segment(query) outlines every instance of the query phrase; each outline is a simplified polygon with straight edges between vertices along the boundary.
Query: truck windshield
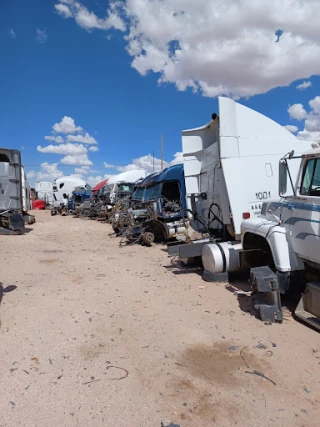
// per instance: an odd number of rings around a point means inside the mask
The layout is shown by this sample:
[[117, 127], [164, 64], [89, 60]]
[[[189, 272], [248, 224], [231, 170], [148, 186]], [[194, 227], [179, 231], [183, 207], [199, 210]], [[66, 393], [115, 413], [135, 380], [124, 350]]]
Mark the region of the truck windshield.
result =
[[135, 192], [133, 194], [132, 199], [135, 200], [142, 200], [145, 188], [137, 188]]
[[128, 183], [122, 183], [124, 184], [119, 184], [118, 191], [121, 192], [131, 192], [133, 190], [134, 184]]
[[159, 189], [159, 184], [156, 184], [156, 185], [149, 187], [146, 188], [144, 194], [143, 201], [149, 201], [153, 200], [157, 197]]
[[304, 171], [300, 193], [301, 195], [315, 196], [320, 197], [320, 163], [319, 159], [311, 159], [306, 163]]

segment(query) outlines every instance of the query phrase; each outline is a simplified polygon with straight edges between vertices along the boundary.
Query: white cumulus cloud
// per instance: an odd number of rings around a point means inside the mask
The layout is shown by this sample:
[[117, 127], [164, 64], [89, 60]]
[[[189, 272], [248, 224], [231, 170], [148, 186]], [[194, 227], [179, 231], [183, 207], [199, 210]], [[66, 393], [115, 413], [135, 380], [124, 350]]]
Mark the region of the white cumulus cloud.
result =
[[90, 170], [89, 166], [84, 166], [77, 168], [76, 166], [75, 169], [75, 173], [81, 176], [83, 175], [87, 175], [90, 171]]
[[90, 150], [88, 151], [95, 152], [99, 151], [99, 148], [96, 146], [92, 146], [88, 148]]
[[44, 139], [46, 140], [53, 141], [57, 143], [63, 143], [64, 141], [64, 139], [60, 136], [45, 136]]
[[304, 130], [299, 132], [297, 135], [299, 139], [307, 140], [312, 141], [316, 141], [320, 142], [320, 131], [316, 132], [315, 131], [311, 132], [310, 132], [305, 129]]
[[61, 122], [54, 124], [52, 128], [57, 133], [69, 134], [73, 134], [77, 132], [81, 132], [83, 128], [79, 126], [75, 126], [75, 122], [73, 118], [66, 116], [64, 116], [61, 121]]
[[68, 155], [64, 157], [61, 159], [61, 163], [66, 164], [64, 165], [81, 166], [89, 166], [93, 165], [93, 162], [89, 160], [87, 155], [85, 154], [80, 154], [76, 155]]
[[64, 175], [62, 171], [58, 169], [58, 164], [56, 163], [51, 164], [47, 162], [41, 163], [41, 167], [40, 171], [29, 171], [27, 174], [28, 179], [38, 181], [51, 181]]
[[169, 164], [169, 166], [176, 165], [174, 164], [179, 164], [183, 163], [183, 153], [181, 152], [177, 152], [174, 154], [174, 158]]
[[286, 129], [292, 133], [296, 133], [298, 131], [298, 127], [293, 125], [288, 125], [284, 126]]
[[299, 121], [304, 119], [307, 117], [307, 113], [301, 103], [297, 104], [295, 104], [291, 105], [288, 109], [288, 111], [290, 118], [294, 119], [299, 120]]
[[33, 170], [30, 171], [26, 173], [28, 179], [31, 180], [35, 178], [36, 176], [36, 172]]
[[76, 135], [69, 135], [67, 136], [67, 140], [70, 142], [75, 142], [87, 144], [97, 144], [97, 142], [95, 138], [91, 136], [87, 133], [83, 134], [85, 135], [80, 134]]
[[68, 18], [72, 17], [72, 13], [70, 9], [67, 5], [59, 3], [55, 5], [55, 8], [58, 13], [65, 18]]
[[106, 162], [104, 162], [104, 167], [107, 168], [114, 168], [115, 166], [116, 165], [109, 164]]
[[295, 87], [299, 90], [304, 90], [312, 86], [312, 82], [310, 81], [305, 81], [303, 82], [297, 86]]
[[76, 144], [66, 143], [67, 144], [53, 145], [49, 145], [45, 147], [37, 146], [37, 151], [44, 153], [59, 154], [63, 155], [74, 154], [84, 154], [88, 153], [86, 147], [80, 144]]
[[308, 140], [313, 140], [320, 141], [320, 96], [316, 96], [316, 97], [310, 100], [308, 104], [309, 106], [309, 111], [306, 110], [302, 104], [295, 104], [289, 107], [288, 112], [290, 117], [298, 121], [304, 121], [304, 129], [297, 134], [298, 138]]
[[174, 83], [179, 91], [189, 89], [199, 91], [205, 96], [229, 95], [233, 97], [246, 97], [264, 93], [276, 87], [289, 85], [294, 81], [308, 78], [312, 75], [319, 75], [320, 65], [320, 50], [319, 27], [320, 13], [319, 0], [249, 0], [124, 0], [120, 2], [111, 2], [105, 17], [100, 18], [80, 2], [57, 2], [56, 11], [66, 18], [71, 15], [78, 25], [89, 31], [94, 28], [104, 30], [110, 27], [122, 30], [126, 30], [125, 38], [128, 52], [132, 57], [132, 67], [142, 75], [152, 72], [159, 76], [159, 83]]
[[88, 176], [86, 179], [86, 180], [90, 186], [94, 187], [96, 185], [100, 182], [103, 181], [103, 177], [99, 175], [100, 176]]
[[[133, 162], [125, 166], [117, 166], [116, 168], [119, 172], [123, 172], [132, 170], [143, 169], [148, 173], [152, 173], [154, 171], [161, 171], [161, 159], [154, 157], [150, 154], [131, 160]], [[163, 163], [164, 168], [172, 166], [176, 164], [183, 163], [183, 158], [181, 152], [177, 152], [174, 156], [173, 160], [169, 162], [165, 161]]]
[[88, 176], [86, 179], [87, 182], [93, 187], [102, 181], [109, 178], [114, 175], [106, 174], [104, 176], [100, 175], [94, 176]]
[[[45, 140], [57, 143], [58, 145], [51, 144], [43, 147], [40, 145], [37, 146], [37, 151], [47, 154], [57, 154], [63, 156], [60, 161], [62, 164], [73, 166], [90, 166], [94, 163], [88, 158], [88, 151], [95, 152], [100, 150], [97, 146], [98, 143], [94, 137], [90, 136], [88, 132], [85, 132], [81, 126], [77, 126], [73, 118], [65, 115], [60, 122], [56, 123], [52, 126], [52, 133], [58, 134], [59, 133], [66, 135], [65, 138], [60, 135], [56, 135], [44, 136]], [[86, 144], [90, 144], [93, 146], [87, 149]]]
[[90, 12], [87, 8], [80, 3], [75, 1], [60, 1], [60, 3], [55, 4], [55, 8], [58, 14], [59, 14], [64, 18], [68, 18], [73, 17], [79, 26], [88, 31], [95, 29], [106, 30], [113, 29], [123, 31], [125, 31], [126, 27], [124, 21], [117, 12], [117, 2], [112, 2], [107, 12], [107, 16], [103, 18], [99, 18], [94, 12]]

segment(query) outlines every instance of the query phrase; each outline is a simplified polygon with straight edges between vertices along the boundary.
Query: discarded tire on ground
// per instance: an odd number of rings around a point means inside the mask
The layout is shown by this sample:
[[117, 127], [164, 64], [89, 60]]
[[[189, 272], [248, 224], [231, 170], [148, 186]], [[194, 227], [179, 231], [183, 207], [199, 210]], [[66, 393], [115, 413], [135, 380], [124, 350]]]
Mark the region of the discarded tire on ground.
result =
[[155, 237], [153, 233], [149, 232], [144, 232], [142, 235], [142, 243], [146, 246], [151, 247]]

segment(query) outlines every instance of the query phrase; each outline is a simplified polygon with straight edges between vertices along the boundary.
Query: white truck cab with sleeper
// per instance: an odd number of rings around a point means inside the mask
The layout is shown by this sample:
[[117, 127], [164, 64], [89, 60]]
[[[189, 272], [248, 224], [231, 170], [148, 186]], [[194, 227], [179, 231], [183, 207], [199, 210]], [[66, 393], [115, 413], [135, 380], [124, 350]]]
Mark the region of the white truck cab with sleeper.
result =
[[[214, 280], [215, 273], [238, 271], [241, 233], [241, 223], [244, 218], [255, 218], [260, 214], [262, 202], [278, 198], [278, 163], [283, 154], [293, 149], [298, 153], [302, 153], [310, 146], [309, 142], [299, 140], [284, 127], [263, 115], [228, 98], [218, 97], [219, 113], [213, 114], [211, 122], [199, 128], [182, 131], [182, 143], [188, 212], [192, 229], [203, 235], [202, 239], [177, 246], [168, 247], [169, 254], [178, 255], [181, 259], [201, 257], [204, 268], [204, 280]], [[299, 167], [299, 161], [292, 161], [292, 175], [296, 177]]]
[[[301, 156], [296, 156], [293, 150], [288, 156], [281, 159], [279, 169], [279, 186], [280, 200], [267, 202], [263, 204], [261, 215], [257, 218], [248, 219], [242, 223], [242, 238], [243, 252], [240, 257], [241, 266], [247, 268], [261, 266], [267, 271], [264, 266], [269, 266], [276, 274], [275, 280], [281, 294], [305, 292], [295, 313], [302, 320], [312, 325], [320, 330], [320, 173], [320, 144], [314, 143], [313, 148]], [[295, 185], [292, 178], [291, 169], [291, 162], [298, 159], [301, 163], [298, 176]], [[259, 268], [253, 268], [253, 274], [259, 274]]]

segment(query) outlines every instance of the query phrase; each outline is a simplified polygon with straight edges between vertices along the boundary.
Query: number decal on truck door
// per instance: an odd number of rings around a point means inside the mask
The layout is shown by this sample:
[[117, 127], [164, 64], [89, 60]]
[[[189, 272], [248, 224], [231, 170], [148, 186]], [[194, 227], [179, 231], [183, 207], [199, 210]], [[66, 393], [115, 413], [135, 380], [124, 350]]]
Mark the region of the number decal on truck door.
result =
[[271, 198], [271, 192], [263, 191], [265, 192], [260, 192], [256, 193], [256, 199], [259, 200], [265, 200], [269, 198]]

